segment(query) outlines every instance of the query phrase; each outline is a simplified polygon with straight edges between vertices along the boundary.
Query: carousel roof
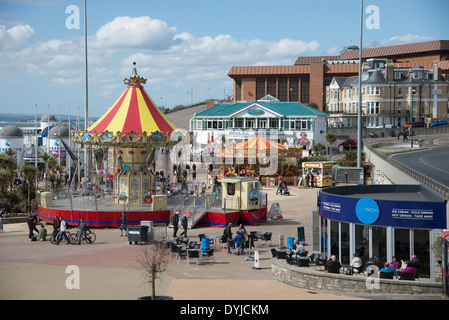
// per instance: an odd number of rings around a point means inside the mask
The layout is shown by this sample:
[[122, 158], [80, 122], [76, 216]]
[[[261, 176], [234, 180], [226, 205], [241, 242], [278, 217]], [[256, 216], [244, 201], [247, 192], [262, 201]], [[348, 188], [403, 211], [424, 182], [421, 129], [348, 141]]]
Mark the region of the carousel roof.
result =
[[177, 128], [156, 105], [143, 88], [142, 84], [146, 84], [146, 79], [139, 76], [136, 69], [136, 63], [134, 62], [133, 72], [130, 78], [123, 81], [128, 85], [127, 89], [123, 92], [119, 99], [114, 103], [102, 117], [89, 127], [87, 131], [99, 133], [106, 131], [116, 134], [119, 131], [123, 135], [128, 132], [133, 132], [142, 135], [143, 131], [149, 133], [160, 132], [164, 135], [175, 130]]
[[283, 145], [272, 141], [260, 136], [257, 136], [251, 139], [247, 140], [246, 140], [235, 145], [234, 147], [236, 150], [249, 149], [263, 150], [268, 149], [273, 149], [284, 150], [287, 148]]

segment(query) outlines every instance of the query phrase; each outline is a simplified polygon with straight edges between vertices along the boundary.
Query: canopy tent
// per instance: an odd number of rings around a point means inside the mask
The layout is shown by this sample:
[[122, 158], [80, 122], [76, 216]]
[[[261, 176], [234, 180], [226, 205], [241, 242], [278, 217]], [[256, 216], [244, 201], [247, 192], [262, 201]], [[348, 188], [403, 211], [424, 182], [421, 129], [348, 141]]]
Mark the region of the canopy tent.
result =
[[119, 98], [108, 110], [102, 117], [89, 127], [87, 131], [99, 134], [104, 131], [108, 131], [114, 134], [118, 132], [122, 135], [128, 132], [138, 133], [140, 136], [144, 132], [150, 133], [159, 132], [164, 135], [173, 132], [177, 128], [156, 105], [146, 92], [141, 83], [145, 83], [145, 79], [140, 78], [137, 74], [136, 68], [134, 63], [133, 75], [130, 80], [124, 82], [129, 85]]
[[253, 138], [239, 143], [234, 146], [234, 149], [238, 150], [253, 149], [258, 150], [275, 149], [282, 150], [286, 150], [285, 146], [279, 143], [272, 141], [260, 136], [257, 136]]

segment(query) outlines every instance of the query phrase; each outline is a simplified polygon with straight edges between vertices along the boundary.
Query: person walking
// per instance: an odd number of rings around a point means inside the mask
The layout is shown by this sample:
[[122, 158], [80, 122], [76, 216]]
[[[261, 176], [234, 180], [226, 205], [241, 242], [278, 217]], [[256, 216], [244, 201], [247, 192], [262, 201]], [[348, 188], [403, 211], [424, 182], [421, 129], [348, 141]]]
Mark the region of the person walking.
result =
[[187, 229], [188, 225], [187, 216], [184, 214], [181, 220], [181, 225], [183, 229], [183, 232], [179, 235], [182, 236], [184, 235], [187, 239]]
[[60, 231], [58, 235], [58, 239], [57, 240], [56, 245], [59, 245], [63, 237], [64, 237], [67, 242], [66, 244], [70, 244], [70, 242], [68, 238], [66, 232], [67, 228], [66, 221], [62, 218], [64, 217], [60, 217]]
[[178, 211], [174, 211], [172, 219], [172, 224], [174, 229], [173, 232], [173, 238], [177, 238], [177, 234], [179, 227], [179, 218]]
[[125, 212], [122, 212], [121, 223], [120, 228], [121, 234], [121, 238], [123, 235], [123, 231], [125, 231], [125, 236], [127, 236], [127, 216]]

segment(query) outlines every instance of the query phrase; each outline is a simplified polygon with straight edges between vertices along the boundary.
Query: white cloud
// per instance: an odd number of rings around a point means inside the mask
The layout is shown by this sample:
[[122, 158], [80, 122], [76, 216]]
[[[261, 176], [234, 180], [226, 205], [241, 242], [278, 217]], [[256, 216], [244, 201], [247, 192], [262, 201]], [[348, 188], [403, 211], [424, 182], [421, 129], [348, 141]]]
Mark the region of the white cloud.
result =
[[427, 36], [422, 36], [415, 34], [405, 34], [407, 35], [395, 36], [390, 38], [390, 39], [378, 41], [368, 44], [367, 47], [388, 46], [404, 44], [429, 41], [435, 40], [435, 38]]
[[37, 39], [36, 34], [34, 30], [30, 25], [26, 24], [27, 25], [20, 25], [14, 26], [8, 29], [7, 29], [5, 25], [0, 25], [0, 49], [6, 49], [10, 50], [12, 49], [16, 50], [26, 46], [32, 42]]
[[117, 17], [112, 21], [107, 23], [96, 32], [95, 36], [91, 38], [91, 43], [94, 48], [142, 48], [154, 50], [158, 50], [167, 49], [173, 42], [176, 31], [176, 27], [168, 27], [167, 22], [157, 19], [153, 19], [147, 16], [133, 18], [127, 16], [123, 17]]

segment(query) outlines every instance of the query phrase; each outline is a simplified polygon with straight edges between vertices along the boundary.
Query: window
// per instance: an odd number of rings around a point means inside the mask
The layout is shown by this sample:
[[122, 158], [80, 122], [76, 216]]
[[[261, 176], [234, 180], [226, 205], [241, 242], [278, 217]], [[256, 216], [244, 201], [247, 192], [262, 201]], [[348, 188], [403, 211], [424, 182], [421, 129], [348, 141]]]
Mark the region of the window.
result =
[[287, 88], [288, 88], [287, 84], [288, 84], [287, 78], [279, 78], [278, 81], [278, 99], [281, 101], [287, 101], [287, 96], [288, 98], [287, 92]]
[[276, 82], [276, 78], [267, 78], [267, 94], [268, 94], [274, 97], [277, 97]]
[[398, 87], [398, 95], [401, 96], [402, 94], [402, 87]]
[[290, 83], [289, 88], [289, 101], [299, 101], [299, 78], [297, 77], [291, 77], [293, 78], [289, 78]]
[[227, 195], [235, 195], [235, 183], [227, 183]]
[[241, 98], [241, 90], [242, 80], [240, 79], [235, 79], [236, 96], [236, 100], [239, 101], [243, 100]]
[[431, 243], [429, 231], [420, 229], [414, 229], [414, 235], [413, 237], [414, 241], [414, 245], [413, 252], [418, 258], [421, 262], [422, 268], [419, 274], [420, 278], [430, 278], [430, 249], [431, 251], [430, 243]]
[[409, 260], [410, 258], [410, 238], [409, 229], [403, 229], [395, 228], [394, 231], [394, 255], [398, 261], [403, 260]]
[[311, 101], [309, 101], [310, 83], [310, 78], [306, 77], [302, 77], [301, 80], [301, 88], [300, 93], [301, 91], [301, 97], [300, 102], [307, 104]]
[[265, 96], [265, 78], [256, 78], [256, 100], [257, 100]]
[[397, 114], [400, 115], [401, 113], [401, 102], [397, 102]]

